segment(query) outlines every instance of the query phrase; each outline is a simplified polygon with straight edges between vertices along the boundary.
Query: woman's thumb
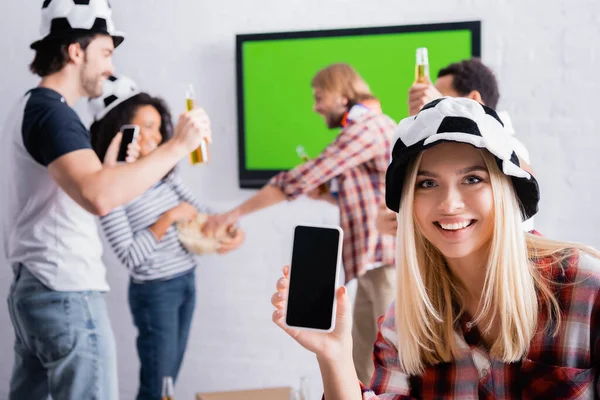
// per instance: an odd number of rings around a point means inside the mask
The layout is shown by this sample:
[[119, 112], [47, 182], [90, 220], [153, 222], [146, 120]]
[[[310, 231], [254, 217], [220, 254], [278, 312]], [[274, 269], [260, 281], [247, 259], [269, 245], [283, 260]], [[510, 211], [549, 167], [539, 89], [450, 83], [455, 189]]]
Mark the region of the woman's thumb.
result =
[[347, 316], [351, 315], [352, 311], [349, 296], [347, 290], [345, 286], [341, 286], [336, 292], [337, 312], [338, 317]]

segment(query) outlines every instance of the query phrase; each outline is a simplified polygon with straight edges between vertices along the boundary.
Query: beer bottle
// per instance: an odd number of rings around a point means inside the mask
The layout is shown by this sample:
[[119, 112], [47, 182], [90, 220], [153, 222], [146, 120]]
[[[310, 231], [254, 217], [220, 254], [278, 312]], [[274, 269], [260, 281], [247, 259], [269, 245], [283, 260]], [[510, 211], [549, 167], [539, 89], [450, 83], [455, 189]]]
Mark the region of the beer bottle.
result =
[[310, 160], [310, 158], [306, 152], [305, 148], [301, 145], [298, 145], [296, 148], [297, 155], [305, 162]]
[[163, 378], [162, 389], [162, 395], [161, 399], [164, 400], [174, 400], [174, 395], [173, 382], [172, 377], [168, 376], [170, 377], [165, 377]]
[[417, 48], [416, 53], [415, 81], [415, 83], [426, 83], [424, 84], [430, 83], [429, 68], [428, 53], [427, 48]]
[[[304, 147], [302, 145], [298, 145], [296, 148], [297, 155], [305, 162], [310, 160], [310, 158], [306, 152]], [[321, 194], [325, 194], [329, 192], [329, 187], [327, 183], [322, 183], [319, 187], [319, 193]]]
[[[190, 162], [192, 165], [197, 164], [208, 163], [209, 157], [208, 142], [205, 140], [203, 140], [198, 148], [190, 154]], [[190, 84], [186, 91], [186, 108], [188, 112], [194, 108], [195, 93], [192, 85]]]
[[310, 400], [310, 386], [309, 382], [308, 377], [301, 377], [300, 382], [300, 398], [303, 400]]

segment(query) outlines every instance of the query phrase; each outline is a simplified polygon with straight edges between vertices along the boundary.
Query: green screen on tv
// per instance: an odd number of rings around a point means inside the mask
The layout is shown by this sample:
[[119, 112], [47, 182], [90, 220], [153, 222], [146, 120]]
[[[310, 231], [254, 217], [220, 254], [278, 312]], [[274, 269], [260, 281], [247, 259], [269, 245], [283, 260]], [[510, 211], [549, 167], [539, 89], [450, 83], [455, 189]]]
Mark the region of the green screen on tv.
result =
[[353, 66], [369, 85], [375, 96], [379, 98], [384, 112], [397, 121], [408, 115], [408, 90], [415, 78], [415, 51], [420, 47], [428, 48], [431, 79], [435, 79], [439, 70], [449, 64], [480, 55], [480, 21], [456, 23], [322, 31], [237, 35], [238, 126], [240, 187], [253, 188], [263, 186], [270, 177], [283, 170], [289, 170], [302, 162], [296, 151], [297, 146], [302, 145], [311, 159], [316, 156], [339, 134], [339, 129], [329, 130], [322, 117], [313, 111], [313, 97], [311, 81], [317, 71], [333, 63], [347, 63]]

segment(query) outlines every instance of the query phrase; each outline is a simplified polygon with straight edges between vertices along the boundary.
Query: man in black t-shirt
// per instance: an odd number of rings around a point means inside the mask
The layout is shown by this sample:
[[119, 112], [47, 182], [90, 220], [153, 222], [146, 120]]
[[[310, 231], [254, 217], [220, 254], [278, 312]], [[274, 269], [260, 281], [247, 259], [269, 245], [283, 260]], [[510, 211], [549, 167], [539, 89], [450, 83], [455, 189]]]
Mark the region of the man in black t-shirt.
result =
[[[119, 133], [111, 144], [103, 161], [91, 149], [89, 133], [71, 107], [80, 97], [94, 97], [101, 94], [103, 82], [113, 71], [112, 52], [124, 39], [114, 28], [107, 0], [94, 0], [85, 4], [71, 0], [45, 0], [42, 12], [42, 29], [46, 35], [31, 46], [36, 53], [30, 69], [42, 78], [39, 86], [26, 93], [10, 116], [9, 126], [0, 136], [0, 161], [3, 172], [0, 176], [0, 192], [5, 198], [2, 221], [5, 256], [15, 274], [8, 301], [9, 309], [15, 332], [15, 359], [9, 396], [11, 400], [45, 399], [50, 395], [55, 399], [118, 399], [117, 371], [115, 345], [103, 295], [109, 289], [101, 257], [102, 250], [94, 215], [102, 215], [142, 194], [171, 170], [178, 161], [198, 146], [205, 138], [210, 140], [210, 123], [204, 111], [197, 109], [181, 115], [173, 138], [150, 155], [134, 163], [116, 164], [121, 137]], [[136, 158], [137, 146], [130, 146], [130, 158]]]

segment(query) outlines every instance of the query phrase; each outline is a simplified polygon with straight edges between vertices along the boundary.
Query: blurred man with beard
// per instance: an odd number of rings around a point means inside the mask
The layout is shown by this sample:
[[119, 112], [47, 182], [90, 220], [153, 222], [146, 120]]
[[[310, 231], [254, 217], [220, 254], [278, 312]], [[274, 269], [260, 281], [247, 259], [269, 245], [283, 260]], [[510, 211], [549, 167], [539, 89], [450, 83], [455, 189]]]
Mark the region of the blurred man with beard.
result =
[[[361, 76], [348, 64], [333, 64], [317, 72], [312, 81], [314, 104], [313, 110], [322, 116], [329, 129], [341, 128], [339, 135], [320, 155], [289, 171], [284, 171], [272, 178], [270, 182], [255, 195], [241, 205], [222, 215], [210, 217], [204, 228], [209, 233], [222, 224], [230, 225], [243, 216], [283, 201], [290, 201], [307, 194], [312, 198], [330, 202], [340, 208], [340, 225], [344, 232], [342, 259], [347, 282], [357, 277], [357, 288], [354, 311], [353, 340], [353, 356], [359, 379], [367, 385], [370, 381], [374, 366], [372, 358], [372, 352], [377, 332], [377, 319], [385, 313], [395, 296], [394, 239], [380, 234], [375, 227], [378, 205], [384, 201], [385, 174], [389, 161], [390, 148], [396, 123], [382, 112], [379, 102]], [[337, 191], [320, 189], [329, 182], [331, 187], [337, 187]]]
[[[78, 3], [71, 0], [46, 0], [42, 7], [42, 38], [31, 45], [36, 54], [29, 69], [42, 78], [39, 86], [27, 92], [8, 116], [9, 123], [2, 135], [0, 193], [4, 196], [2, 220], [4, 256], [15, 274], [7, 302], [15, 333], [15, 358], [9, 396], [10, 400], [33, 399], [93, 399], [110, 400], [119, 399], [115, 343], [104, 299], [108, 286], [95, 215], [102, 215], [140, 195], [160, 179], [203, 140], [210, 137], [209, 121], [202, 110], [194, 110], [182, 115], [173, 139], [148, 157], [135, 163], [119, 164], [116, 160], [122, 135], [116, 135], [102, 164], [91, 147], [89, 133], [71, 106], [80, 98], [101, 95], [104, 81], [113, 71], [112, 60], [113, 49], [123, 41], [123, 36], [115, 31], [111, 18], [111, 9], [106, 0]], [[137, 158], [139, 146], [129, 145], [129, 162]]]

